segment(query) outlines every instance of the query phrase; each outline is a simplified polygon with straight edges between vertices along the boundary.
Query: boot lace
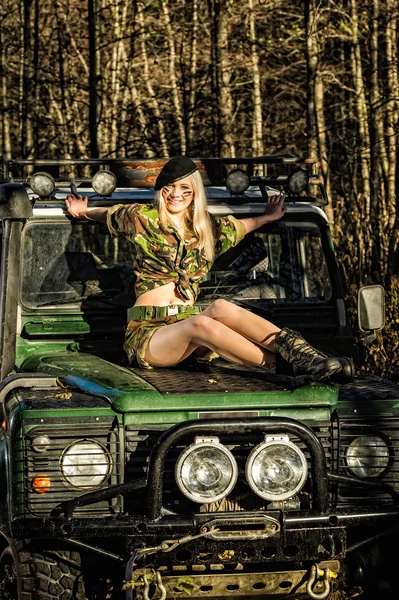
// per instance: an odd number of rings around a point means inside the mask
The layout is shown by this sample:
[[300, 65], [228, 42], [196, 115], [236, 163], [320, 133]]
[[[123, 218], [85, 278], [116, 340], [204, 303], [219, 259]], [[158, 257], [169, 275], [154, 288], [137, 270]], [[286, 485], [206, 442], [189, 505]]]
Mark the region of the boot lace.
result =
[[319, 361], [327, 356], [313, 348], [300, 334], [301, 333], [288, 329], [282, 329], [276, 339], [276, 349], [284, 359], [300, 368], [305, 369], [312, 367], [314, 361]]

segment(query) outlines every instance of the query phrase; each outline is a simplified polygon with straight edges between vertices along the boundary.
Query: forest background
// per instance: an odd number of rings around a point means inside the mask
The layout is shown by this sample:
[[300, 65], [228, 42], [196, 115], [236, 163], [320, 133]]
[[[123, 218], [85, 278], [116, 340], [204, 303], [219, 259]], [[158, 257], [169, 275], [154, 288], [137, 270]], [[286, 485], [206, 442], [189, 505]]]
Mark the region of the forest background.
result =
[[194, 157], [229, 156], [253, 156], [288, 151], [317, 158], [319, 171], [323, 174], [330, 199], [327, 209], [339, 258], [347, 283], [347, 296], [354, 313], [358, 287], [365, 284], [383, 284], [386, 290], [387, 325], [367, 359], [376, 373], [399, 377], [399, 193], [398, 137], [399, 133], [398, 1], [389, 0], [2, 0], [0, 7], [0, 126], [2, 151], [11, 158], [128, 157], [154, 157], [186, 154]]

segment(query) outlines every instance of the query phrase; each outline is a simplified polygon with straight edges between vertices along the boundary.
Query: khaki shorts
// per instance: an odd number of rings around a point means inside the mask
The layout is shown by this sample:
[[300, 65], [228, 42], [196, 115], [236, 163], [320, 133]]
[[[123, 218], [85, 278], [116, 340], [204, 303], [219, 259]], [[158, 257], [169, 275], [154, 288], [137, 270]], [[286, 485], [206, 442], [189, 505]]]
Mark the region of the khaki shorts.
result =
[[184, 319], [194, 316], [192, 313], [178, 313], [178, 314], [146, 320], [132, 320], [128, 322], [125, 336], [124, 349], [128, 357], [129, 365], [134, 366], [135, 362], [140, 368], [150, 369], [154, 368], [145, 360], [145, 355], [150, 341], [155, 332], [162, 327], [173, 324]]

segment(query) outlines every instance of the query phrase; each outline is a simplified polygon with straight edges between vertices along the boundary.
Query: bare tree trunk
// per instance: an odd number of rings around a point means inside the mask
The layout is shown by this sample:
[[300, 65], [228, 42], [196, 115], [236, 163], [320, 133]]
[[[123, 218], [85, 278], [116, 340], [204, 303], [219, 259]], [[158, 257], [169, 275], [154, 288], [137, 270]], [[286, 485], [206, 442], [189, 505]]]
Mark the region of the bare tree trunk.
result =
[[151, 158], [155, 156], [155, 153], [148, 142], [147, 137], [147, 132], [148, 126], [142, 104], [142, 102], [139, 91], [135, 83], [134, 73], [130, 67], [132, 61], [128, 59], [125, 46], [123, 43], [121, 52], [122, 52], [121, 58], [126, 66], [127, 76], [126, 86], [124, 90], [123, 111], [126, 112], [129, 101], [129, 94], [137, 116], [137, 122], [139, 125], [139, 138], [144, 147], [144, 153], [146, 157]]
[[140, 27], [140, 32], [141, 56], [143, 64], [143, 71], [142, 75], [149, 95], [149, 103], [154, 113], [156, 120], [159, 133], [161, 148], [163, 156], [168, 156], [168, 145], [165, 133], [163, 118], [161, 114], [157, 98], [153, 86], [149, 69], [145, 37], [145, 22], [143, 12], [143, 7], [142, 2], [137, 2], [137, 16]]
[[[62, 21], [60, 18], [60, 11], [56, 10], [57, 29], [58, 47], [58, 69], [59, 85], [61, 96], [61, 104], [62, 108], [59, 112], [60, 134], [62, 141], [62, 155], [66, 158], [71, 158], [72, 154], [73, 141], [70, 136], [67, 123], [65, 123], [64, 115], [67, 116], [68, 112], [66, 93], [66, 89], [64, 69], [64, 43]], [[53, 101], [56, 108], [56, 100], [53, 95]]]
[[386, 282], [388, 285], [389, 279], [394, 275], [398, 275], [393, 272], [395, 257], [399, 250], [399, 205], [397, 201], [399, 193], [399, 187], [397, 183], [398, 156], [397, 139], [397, 131], [399, 120], [399, 105], [398, 96], [399, 84], [398, 61], [397, 38], [398, 19], [397, 0], [387, 0], [387, 21], [386, 34], [388, 73], [388, 93], [389, 101], [387, 105], [387, 119], [388, 170], [387, 191], [388, 225], [390, 235], [388, 256], [389, 260]]
[[262, 107], [261, 86], [261, 82], [259, 66], [259, 58], [257, 44], [256, 30], [254, 8], [254, 0], [248, 0], [249, 16], [249, 33], [251, 45], [252, 75], [253, 73], [253, 132], [252, 136], [253, 148], [253, 153], [258, 156], [263, 155], [263, 130]]
[[361, 174], [363, 186], [363, 198], [364, 202], [360, 201], [363, 210], [361, 216], [362, 227], [358, 233], [363, 234], [364, 240], [360, 240], [363, 250], [359, 266], [360, 276], [361, 282], [367, 257], [370, 253], [370, 247], [372, 235], [371, 226], [371, 214], [370, 197], [371, 193], [370, 182], [370, 140], [365, 89], [361, 59], [361, 49], [359, 40], [358, 23], [358, 15], [357, 0], [351, 0], [352, 39], [351, 60], [352, 75], [354, 83], [359, 137], [359, 148], [358, 153], [361, 166]]
[[216, 0], [215, 4], [218, 8], [217, 13], [217, 61], [218, 87], [218, 108], [220, 128], [220, 151], [222, 156], [231, 157], [235, 157], [235, 150], [234, 137], [232, 128], [233, 118], [233, 100], [231, 92], [231, 70], [229, 48], [229, 38], [230, 34], [229, 19], [229, 0]]
[[[329, 154], [327, 144], [324, 98], [324, 83], [322, 77], [319, 72], [316, 73], [314, 99], [316, 121], [318, 150], [318, 154], [327, 194], [330, 202], [325, 208], [325, 210], [330, 222], [334, 223], [334, 199], [332, 195], [331, 186], [329, 166]], [[335, 228], [332, 224], [332, 230]]]
[[123, 117], [125, 114], [121, 109], [122, 92], [121, 87], [121, 59], [123, 55], [124, 38], [126, 31], [127, 3], [123, 3], [120, 13], [119, 3], [114, 3], [113, 8], [114, 20], [113, 18], [114, 32], [113, 38], [115, 41], [112, 50], [111, 73], [111, 93], [112, 101], [111, 116], [110, 139], [110, 155], [117, 156], [119, 132], [124, 122]]
[[98, 66], [97, 53], [96, 10], [96, 0], [88, 0], [88, 26], [89, 48], [89, 124], [91, 157], [95, 158], [99, 156], [98, 137], [98, 99], [97, 88]]
[[196, 91], [197, 54], [197, 43], [198, 21], [198, 0], [192, 0], [192, 16], [191, 21], [192, 25], [191, 34], [190, 61], [190, 75], [189, 88], [188, 111], [187, 136], [187, 152], [190, 152], [193, 136], [195, 111]]
[[211, 43], [210, 54], [210, 66], [209, 64], [211, 96], [210, 100], [211, 112], [211, 121], [212, 125], [211, 129], [213, 154], [220, 156], [220, 128], [219, 105], [217, 99], [219, 94], [218, 79], [217, 56], [218, 58], [217, 45], [217, 0], [208, 0], [208, 8], [210, 20]]
[[169, 49], [169, 75], [172, 92], [173, 102], [175, 110], [175, 116], [177, 123], [180, 141], [181, 154], [185, 155], [187, 146], [186, 141], [186, 136], [180, 97], [177, 81], [176, 72], [176, 52], [174, 39], [175, 33], [172, 28], [169, 12], [168, 4], [168, 0], [163, 0], [161, 4], [164, 16]]
[[319, 56], [321, 51], [320, 46], [318, 29], [319, 25], [318, 7], [315, 0], [306, 0], [305, 5], [305, 28], [307, 55], [307, 135], [308, 155], [318, 160], [325, 183], [327, 192], [330, 202], [325, 210], [330, 222], [333, 223], [334, 219], [331, 191], [328, 159], [328, 155], [325, 118], [324, 113], [324, 85], [320, 71]]
[[19, 82], [19, 101], [20, 125], [21, 155], [25, 158], [29, 157], [31, 149], [32, 139], [31, 124], [29, 110], [29, 96], [30, 74], [29, 70], [30, 48], [30, 22], [31, 0], [23, 0], [20, 6], [20, 18], [21, 22], [20, 37], [20, 59]]
[[370, 154], [371, 210], [372, 227], [374, 234], [372, 240], [374, 264], [378, 266], [381, 274], [385, 274], [388, 256], [388, 249], [384, 239], [388, 218], [388, 214], [385, 205], [385, 198], [382, 173], [387, 177], [388, 166], [385, 145], [383, 116], [380, 104], [381, 100], [379, 77], [379, 0], [372, 0], [370, 48], [371, 57], [370, 116]]
[[[6, 56], [5, 37], [3, 34], [3, 27], [0, 25], [0, 70], [2, 103], [1, 104], [1, 129], [2, 147], [4, 148], [4, 152], [10, 159], [12, 156], [12, 149], [10, 133], [10, 122], [11, 120], [9, 111], [8, 96], [7, 74], [6, 65]], [[3, 4], [1, 2], [0, 7], [0, 23], [2, 24], [5, 17]]]
[[32, 127], [33, 133], [33, 155], [38, 158], [39, 154], [39, 121], [40, 117], [38, 113], [39, 101], [39, 16], [40, 18], [39, 11], [40, 9], [39, 4], [39, 0], [35, 0], [34, 9], [34, 34], [33, 38], [34, 42], [33, 53], [33, 87], [32, 96], [34, 100], [34, 111]]
[[306, 129], [307, 137], [307, 150], [309, 157], [318, 158], [317, 132], [315, 110], [315, 83], [317, 67], [317, 53], [315, 41], [315, 27], [314, 4], [314, 0], [305, 0], [305, 30], [307, 55], [306, 53], [307, 67], [307, 125]]
[[97, 6], [97, 12], [96, 16], [97, 26], [97, 44], [96, 53], [98, 77], [97, 76], [98, 118], [97, 138], [101, 156], [108, 156], [110, 149], [110, 125], [108, 121], [109, 109], [109, 105], [112, 101], [111, 94], [107, 93], [109, 84], [109, 62], [107, 59], [107, 49], [108, 45], [102, 42], [108, 38], [110, 27], [110, 23], [112, 23], [110, 0], [96, 0]]

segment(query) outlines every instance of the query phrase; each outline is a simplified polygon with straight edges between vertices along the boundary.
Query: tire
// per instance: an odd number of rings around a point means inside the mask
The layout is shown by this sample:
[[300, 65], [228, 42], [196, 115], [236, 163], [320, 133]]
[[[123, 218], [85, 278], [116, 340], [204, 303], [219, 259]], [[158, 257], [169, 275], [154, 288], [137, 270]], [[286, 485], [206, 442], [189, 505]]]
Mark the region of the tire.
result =
[[79, 552], [70, 551], [46, 551], [42, 553], [22, 551], [17, 553], [9, 546], [2, 554], [0, 558], [0, 600], [85, 600], [84, 584], [81, 569]]

